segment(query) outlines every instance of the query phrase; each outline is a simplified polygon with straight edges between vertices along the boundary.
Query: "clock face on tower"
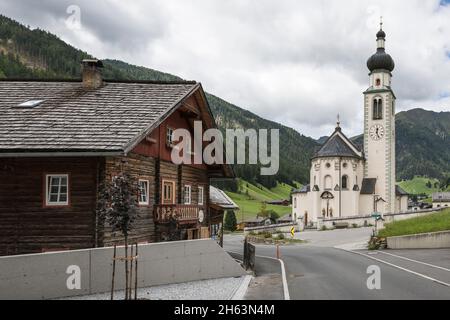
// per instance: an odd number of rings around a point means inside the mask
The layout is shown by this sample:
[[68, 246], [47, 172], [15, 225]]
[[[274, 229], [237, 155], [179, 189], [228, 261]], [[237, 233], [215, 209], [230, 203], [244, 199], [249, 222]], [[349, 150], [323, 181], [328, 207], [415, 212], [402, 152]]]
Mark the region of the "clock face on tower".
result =
[[374, 140], [377, 141], [383, 138], [384, 134], [384, 129], [382, 125], [378, 124], [371, 126], [369, 133], [370, 137]]

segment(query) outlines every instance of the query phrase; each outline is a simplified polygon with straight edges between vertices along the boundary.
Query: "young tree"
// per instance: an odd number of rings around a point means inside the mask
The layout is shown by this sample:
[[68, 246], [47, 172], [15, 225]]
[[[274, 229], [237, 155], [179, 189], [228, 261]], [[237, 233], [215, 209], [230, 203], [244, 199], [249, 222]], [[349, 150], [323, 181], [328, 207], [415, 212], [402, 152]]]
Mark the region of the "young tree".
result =
[[[101, 220], [107, 223], [111, 228], [113, 232], [119, 231], [124, 236], [125, 253], [125, 257], [128, 257], [128, 237], [133, 228], [133, 224], [137, 217], [138, 185], [136, 181], [127, 173], [123, 172], [114, 177], [110, 183], [106, 183], [101, 189], [99, 197], [97, 213]], [[128, 259], [125, 259], [126, 289], [127, 293], [129, 284], [128, 277]]]
[[226, 212], [224, 224], [224, 229], [230, 231], [236, 231], [237, 227], [237, 222], [236, 218], [235, 213], [233, 210], [229, 210]]

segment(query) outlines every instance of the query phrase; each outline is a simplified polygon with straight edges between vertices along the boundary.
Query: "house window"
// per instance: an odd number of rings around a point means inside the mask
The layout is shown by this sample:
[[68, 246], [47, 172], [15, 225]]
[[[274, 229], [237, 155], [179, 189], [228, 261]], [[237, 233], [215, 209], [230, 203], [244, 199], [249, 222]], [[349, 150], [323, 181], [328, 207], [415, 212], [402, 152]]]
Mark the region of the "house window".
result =
[[348, 189], [348, 176], [346, 175], [345, 174], [342, 178], [342, 184], [341, 182], [342, 188], [343, 189]]
[[204, 203], [204, 188], [203, 186], [199, 186], [198, 189], [198, 203], [199, 205], [203, 205]]
[[46, 175], [46, 206], [66, 206], [69, 204], [68, 175], [66, 174], [56, 175], [50, 174], [52, 175]]
[[174, 132], [172, 128], [167, 127], [166, 136], [166, 144], [167, 146], [172, 147], [173, 145], [173, 132]]
[[297, 208], [297, 198], [294, 198], [294, 208]]
[[191, 186], [189, 185], [185, 185], [184, 188], [184, 204], [189, 205], [191, 204]]
[[139, 205], [149, 205], [149, 181], [147, 180], [139, 180]]
[[163, 195], [162, 199], [163, 204], [174, 204], [175, 202], [175, 182], [171, 181], [167, 181], [163, 180], [162, 185], [162, 195]]
[[383, 105], [382, 100], [380, 97], [378, 97], [373, 100], [373, 120], [379, 120], [383, 118], [383, 113], [382, 109]]

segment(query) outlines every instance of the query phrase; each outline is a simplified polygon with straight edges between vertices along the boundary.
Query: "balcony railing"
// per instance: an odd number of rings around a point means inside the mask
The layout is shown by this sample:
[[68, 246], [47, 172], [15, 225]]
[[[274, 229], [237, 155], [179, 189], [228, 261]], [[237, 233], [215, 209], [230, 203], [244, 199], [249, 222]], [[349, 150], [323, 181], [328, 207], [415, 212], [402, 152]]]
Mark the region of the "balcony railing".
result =
[[188, 205], [172, 204], [167, 205], [159, 205], [155, 206], [154, 217], [156, 223], [167, 223], [174, 220], [180, 223], [187, 223], [194, 222], [198, 221], [199, 217], [199, 205]]

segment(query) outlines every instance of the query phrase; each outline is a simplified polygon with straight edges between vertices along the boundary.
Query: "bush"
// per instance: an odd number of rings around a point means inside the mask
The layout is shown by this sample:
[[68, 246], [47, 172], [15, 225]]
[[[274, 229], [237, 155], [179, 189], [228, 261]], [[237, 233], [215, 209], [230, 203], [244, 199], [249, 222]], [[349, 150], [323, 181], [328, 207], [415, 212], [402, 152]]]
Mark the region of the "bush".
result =
[[232, 210], [227, 211], [227, 212], [225, 216], [224, 227], [225, 230], [232, 231], [232, 232], [236, 231], [237, 227], [237, 222], [235, 214], [236, 213]]
[[285, 237], [284, 233], [280, 233], [279, 235], [278, 233], [278, 239], [280, 240], [284, 240], [285, 238]]

